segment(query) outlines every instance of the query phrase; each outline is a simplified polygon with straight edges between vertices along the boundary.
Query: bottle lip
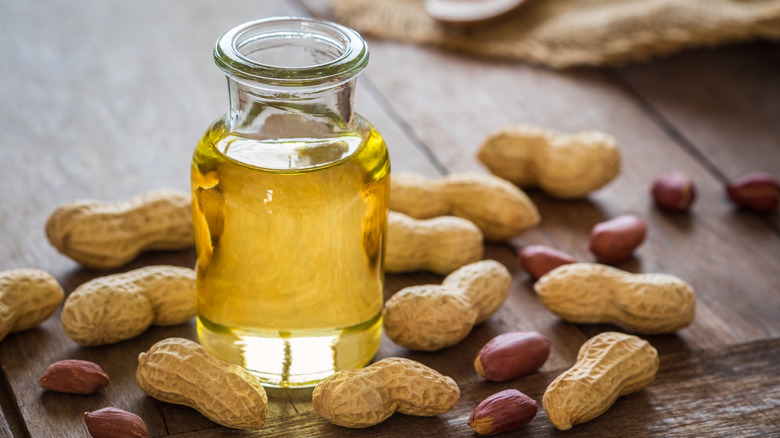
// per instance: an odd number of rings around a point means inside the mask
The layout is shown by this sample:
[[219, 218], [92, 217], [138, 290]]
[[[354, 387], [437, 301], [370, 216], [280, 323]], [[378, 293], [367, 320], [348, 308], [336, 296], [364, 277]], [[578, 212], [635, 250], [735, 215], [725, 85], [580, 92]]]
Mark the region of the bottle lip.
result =
[[[217, 41], [214, 51], [215, 63], [228, 75], [234, 78], [278, 86], [306, 86], [341, 83], [357, 75], [368, 63], [369, 53], [367, 45], [358, 32], [336, 23], [325, 20], [305, 17], [273, 17], [243, 23], [225, 32]], [[302, 43], [307, 40], [326, 45], [336, 52], [333, 58], [323, 62], [289, 66], [269, 64], [251, 58], [242, 52], [248, 45], [266, 42], [273, 43], [275, 40], [283, 40], [289, 43]]]

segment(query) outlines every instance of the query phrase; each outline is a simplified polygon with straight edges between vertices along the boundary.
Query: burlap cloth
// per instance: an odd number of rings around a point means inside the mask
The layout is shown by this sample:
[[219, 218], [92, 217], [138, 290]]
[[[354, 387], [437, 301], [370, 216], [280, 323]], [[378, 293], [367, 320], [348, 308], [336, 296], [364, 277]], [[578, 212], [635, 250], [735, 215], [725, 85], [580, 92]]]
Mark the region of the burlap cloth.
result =
[[671, 53], [686, 48], [715, 45], [758, 38], [780, 39], [780, 0], [530, 0], [514, 12], [494, 22], [471, 29], [455, 29], [439, 24], [425, 13], [422, 0], [334, 0], [333, 9], [337, 20], [368, 36], [437, 46], [483, 56], [511, 59], [522, 59], [558, 68], [586, 65], [613, 65], [642, 60]]

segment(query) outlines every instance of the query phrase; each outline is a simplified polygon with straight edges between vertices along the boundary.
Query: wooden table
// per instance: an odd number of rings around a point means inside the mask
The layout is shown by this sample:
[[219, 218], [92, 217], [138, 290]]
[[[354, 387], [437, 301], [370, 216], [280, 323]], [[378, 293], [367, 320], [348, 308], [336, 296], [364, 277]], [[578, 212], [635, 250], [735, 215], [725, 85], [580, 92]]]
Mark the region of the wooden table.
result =
[[[734, 208], [725, 198], [722, 184], [752, 171], [780, 172], [780, 45], [763, 42], [692, 51], [632, 67], [557, 71], [515, 62], [494, 61], [390, 42], [371, 40], [372, 62], [360, 80], [356, 108], [382, 131], [390, 147], [393, 170], [415, 171], [434, 178], [450, 172], [483, 171], [474, 155], [483, 137], [504, 125], [527, 122], [562, 131], [599, 129], [617, 136], [624, 160], [620, 177], [583, 201], [557, 201], [537, 191], [528, 192], [544, 217], [540, 225], [507, 243], [487, 245], [486, 256], [504, 263], [514, 276], [510, 296], [503, 308], [459, 345], [436, 353], [414, 353], [383, 339], [379, 357], [400, 356], [417, 360], [457, 380], [463, 396], [448, 414], [426, 418], [395, 415], [378, 426], [352, 431], [328, 424], [314, 412], [305, 392], [272, 391], [270, 416], [261, 432], [234, 431], [215, 425], [190, 408], [159, 402], [145, 395], [135, 382], [136, 357], [158, 340], [173, 336], [196, 337], [193, 323], [150, 330], [135, 339], [103, 347], [81, 348], [64, 335], [58, 312], [38, 328], [6, 337], [1, 343], [0, 437], [86, 437], [82, 413], [110, 405], [131, 411], [144, 418], [152, 436], [222, 437], [227, 436], [473, 436], [466, 423], [471, 411], [484, 397], [506, 388], [518, 388], [539, 402], [548, 383], [573, 363], [580, 345], [593, 334], [619, 328], [609, 325], [580, 326], [563, 322], [539, 304], [529, 277], [520, 267], [513, 251], [527, 244], [546, 244], [571, 253], [581, 261], [593, 261], [585, 245], [593, 224], [630, 211], [649, 223], [649, 236], [633, 258], [616, 266], [632, 272], [662, 272], [676, 275], [693, 284], [698, 297], [695, 322], [675, 335], [646, 337], [662, 356], [657, 380], [640, 392], [622, 398], [605, 414], [566, 433], [555, 430], [543, 411], [515, 436], [780, 436], [780, 218], [775, 214], [761, 216]], [[43, 232], [45, 220], [58, 205], [77, 199], [120, 200], [161, 186], [188, 190], [190, 156], [201, 133], [228, 106], [223, 74], [213, 64], [211, 50], [219, 34], [242, 21], [274, 15], [306, 15], [323, 12], [322, 2], [273, 1], [139, 0], [30, 1], [7, 0], [0, 7], [0, 148], [5, 166], [2, 173], [0, 268], [36, 267], [54, 274], [67, 292], [102, 273], [83, 269], [48, 245]], [[485, 382], [472, 369], [473, 358], [484, 343], [499, 333], [533, 329], [552, 339], [552, 354], [539, 373], [504, 383]], [[111, 377], [110, 385], [93, 396], [76, 396], [43, 391], [36, 382], [48, 364], [68, 357], [97, 361]], [[655, 208], [647, 192], [655, 176], [676, 169], [692, 176], [699, 196], [690, 214], [668, 215]], [[194, 265], [193, 251], [146, 253], [120, 271], [152, 264]], [[387, 275], [386, 296], [408, 285], [439, 282], [439, 275]]]

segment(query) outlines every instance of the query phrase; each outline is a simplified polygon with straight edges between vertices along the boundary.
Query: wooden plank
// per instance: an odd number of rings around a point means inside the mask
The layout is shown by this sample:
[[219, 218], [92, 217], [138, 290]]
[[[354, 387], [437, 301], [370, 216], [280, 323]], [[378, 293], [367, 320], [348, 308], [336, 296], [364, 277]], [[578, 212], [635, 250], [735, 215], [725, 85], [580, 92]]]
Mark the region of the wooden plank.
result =
[[[745, 174], [760, 171], [769, 173], [780, 179], [780, 154], [777, 149], [780, 142], [780, 128], [777, 123], [780, 118], [780, 46], [765, 42], [729, 46], [716, 50], [699, 50], [662, 59], [652, 63], [636, 65], [618, 69], [616, 73], [659, 120], [666, 129], [712, 170], [722, 184], [734, 180]], [[780, 214], [765, 216], [780, 229]]]
[[15, 436], [21, 436], [26, 433], [24, 425], [15, 400], [8, 388], [8, 383], [2, 374], [2, 388], [0, 388], [0, 438], [12, 438]]
[[417, 139], [410, 137], [407, 131], [387, 108], [386, 102], [376, 91], [364, 76], [358, 79], [358, 85], [355, 98], [355, 106], [358, 113], [375, 126], [387, 144], [393, 171], [407, 171], [419, 173], [432, 178], [441, 176], [442, 170], [426, 152], [423, 146], [418, 143]]
[[250, 18], [303, 13], [283, 2], [268, 2], [260, 6], [250, 0], [234, 0], [218, 6], [205, 2], [143, 2], [133, 6], [119, 1], [85, 3], [76, 8], [56, 2], [15, 2], [3, 5], [2, 45], [9, 60], [0, 66], [2, 101], [17, 103], [0, 107], [4, 127], [3, 152], [8, 162], [18, 163], [14, 177], [3, 178], [9, 196], [0, 212], [3, 228], [19, 237], [0, 247], [0, 259], [18, 266], [36, 266], [56, 272], [76, 266], [51, 250], [40, 232], [47, 216], [56, 207], [71, 200], [87, 198], [117, 200], [159, 187], [187, 188], [191, 154], [203, 130], [228, 107], [224, 75], [213, 63], [212, 47], [223, 31]]
[[[565, 432], [565, 436], [584, 437], [666, 436], [691, 437], [773, 436], [780, 432], [776, 411], [780, 403], [780, 367], [774, 366], [780, 358], [780, 339], [772, 339], [705, 351], [695, 351], [661, 356], [661, 365], [655, 380], [639, 392], [619, 398], [608, 411], [590, 422], [578, 425]], [[525, 427], [514, 433], [519, 436], [547, 437], [563, 435], [547, 420], [541, 401], [546, 387], [563, 369], [532, 374], [510, 382], [476, 382], [461, 387], [462, 398], [450, 412], [436, 417], [415, 417], [396, 414], [381, 424], [363, 429], [347, 429], [332, 425], [312, 412], [269, 421], [260, 432], [254, 433], [235, 431], [204, 431], [190, 436], [201, 438], [212, 437], [284, 436], [293, 428], [300, 437], [370, 437], [401, 436], [413, 433], [415, 437], [474, 437], [467, 424], [469, 415], [484, 398], [503, 389], [517, 388], [538, 402], [538, 415]]]
[[780, 129], [776, 122], [780, 116], [780, 46], [767, 42], [727, 46], [716, 50], [702, 49], [660, 59], [652, 63], [634, 65], [615, 70], [617, 74], [673, 129], [699, 149], [700, 154], [730, 180], [754, 171], [773, 172], [780, 168], [780, 157], [776, 150], [780, 139]]

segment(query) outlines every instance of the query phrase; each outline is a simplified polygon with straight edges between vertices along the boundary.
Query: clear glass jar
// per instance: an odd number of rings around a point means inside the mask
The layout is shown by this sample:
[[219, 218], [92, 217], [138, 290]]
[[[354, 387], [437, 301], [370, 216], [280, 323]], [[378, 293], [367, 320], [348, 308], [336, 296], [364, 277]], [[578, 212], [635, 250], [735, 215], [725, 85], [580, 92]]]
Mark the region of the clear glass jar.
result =
[[386, 147], [381, 135], [352, 109], [356, 78], [368, 62], [368, 48], [358, 33], [337, 24], [321, 20], [283, 17], [247, 22], [228, 31], [217, 42], [214, 54], [216, 63], [227, 75], [230, 104], [229, 112], [210, 126], [194, 152], [191, 175], [197, 258], [198, 334], [200, 343], [214, 356], [245, 367], [268, 386], [309, 386], [340, 369], [357, 368], [368, 364], [378, 349], [382, 323], [384, 253], [388, 204], [390, 164]]

